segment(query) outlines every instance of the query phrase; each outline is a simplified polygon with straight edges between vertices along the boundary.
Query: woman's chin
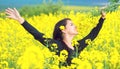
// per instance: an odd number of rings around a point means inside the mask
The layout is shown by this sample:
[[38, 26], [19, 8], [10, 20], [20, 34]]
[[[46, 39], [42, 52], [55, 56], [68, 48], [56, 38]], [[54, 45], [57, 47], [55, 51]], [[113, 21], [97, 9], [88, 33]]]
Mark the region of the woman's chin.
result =
[[75, 34], [78, 35], [78, 32]]
[[75, 32], [75, 35], [78, 35], [78, 32]]

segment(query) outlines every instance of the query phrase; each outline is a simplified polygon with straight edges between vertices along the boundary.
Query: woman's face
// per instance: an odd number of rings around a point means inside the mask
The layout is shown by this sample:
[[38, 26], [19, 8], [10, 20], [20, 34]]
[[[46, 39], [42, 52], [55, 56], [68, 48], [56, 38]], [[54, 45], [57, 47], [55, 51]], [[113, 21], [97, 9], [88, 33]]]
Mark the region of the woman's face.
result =
[[65, 29], [65, 33], [69, 34], [70, 35], [77, 35], [78, 33], [76, 26], [75, 26], [71, 20], [67, 20], [66, 28]]

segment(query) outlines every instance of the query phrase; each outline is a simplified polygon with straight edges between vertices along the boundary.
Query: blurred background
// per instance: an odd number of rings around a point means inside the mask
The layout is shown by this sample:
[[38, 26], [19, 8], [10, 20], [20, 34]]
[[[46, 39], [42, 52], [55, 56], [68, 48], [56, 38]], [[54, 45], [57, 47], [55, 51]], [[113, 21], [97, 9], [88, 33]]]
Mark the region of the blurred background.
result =
[[[53, 13], [53, 14], [58, 12], [59, 11], [66, 12], [66, 11], [68, 12], [72, 10], [76, 12], [88, 12], [88, 11], [93, 13], [93, 15], [98, 15], [98, 13], [93, 10], [99, 10], [103, 9], [107, 11], [108, 12], [115, 11], [117, 9], [120, 2], [119, 0], [0, 0], [0, 10], [1, 12], [5, 10], [6, 8], [11, 7], [9, 8], [14, 8], [14, 7], [18, 9], [19, 9], [20, 13], [23, 15], [33, 16], [34, 15], [38, 15], [42, 13], [46, 14]], [[28, 12], [29, 10], [29, 14]], [[23, 11], [25, 12], [22, 12]]]
[[39, 4], [37, 5], [47, 2], [58, 3], [56, 2], [61, 1], [64, 5], [68, 5], [81, 6], [103, 6], [108, 4], [109, 2], [109, 0], [0, 0], [0, 4], [1, 8], [12, 7], [21, 7], [27, 5], [36, 5]]

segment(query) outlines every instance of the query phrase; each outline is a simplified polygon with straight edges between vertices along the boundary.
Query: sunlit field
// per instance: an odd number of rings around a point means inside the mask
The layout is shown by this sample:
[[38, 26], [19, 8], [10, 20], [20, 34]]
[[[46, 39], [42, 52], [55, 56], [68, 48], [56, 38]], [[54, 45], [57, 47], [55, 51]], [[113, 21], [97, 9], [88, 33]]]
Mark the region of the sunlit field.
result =
[[92, 9], [94, 9], [94, 7], [86, 6], [63, 6], [63, 8], [62, 6], [63, 10], [71, 10], [84, 11], [88, 11]]
[[[49, 49], [42, 45], [41, 43], [34, 39], [34, 37], [30, 34], [16, 21], [11, 19], [5, 18], [4, 17], [5, 14], [4, 13], [0, 13], [0, 58], [0, 69], [76, 69], [120, 69], [120, 10], [117, 10], [117, 11], [109, 13], [106, 14], [106, 19], [100, 32], [99, 33], [99, 34], [95, 40], [91, 42], [89, 42], [89, 44], [80, 54], [78, 58], [74, 58], [72, 61], [72, 62], [71, 66], [60, 66], [59, 68], [59, 61], [64, 62], [65, 57], [61, 54], [60, 56], [55, 55], [55, 53], [54, 52], [50, 52]], [[23, 16], [28, 22], [41, 32], [45, 34], [47, 38], [49, 37], [52, 38], [52, 34], [54, 27], [55, 24], [60, 20], [67, 17], [67, 18], [71, 18], [75, 25], [77, 26], [79, 33], [74, 39], [74, 40], [78, 40], [81, 39], [87, 35], [91, 30], [93, 28], [96, 26], [100, 17], [100, 15], [98, 16], [92, 16], [92, 14], [88, 12], [86, 13], [78, 13], [80, 12], [75, 13], [72, 11], [68, 14], [63, 13], [55, 14], [54, 15], [50, 13], [49, 15], [43, 14], [36, 16], [29, 17]], [[61, 53], [66, 53], [66, 51], [62, 51]]]

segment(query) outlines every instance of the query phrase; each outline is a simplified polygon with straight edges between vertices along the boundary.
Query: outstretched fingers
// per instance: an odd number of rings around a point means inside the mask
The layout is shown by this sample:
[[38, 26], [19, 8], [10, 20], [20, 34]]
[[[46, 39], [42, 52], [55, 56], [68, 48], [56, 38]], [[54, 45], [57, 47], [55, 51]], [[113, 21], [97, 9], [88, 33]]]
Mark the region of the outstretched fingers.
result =
[[5, 11], [5, 13], [8, 15], [5, 17], [10, 18], [14, 18], [15, 11], [12, 9], [11, 8], [7, 8]]
[[15, 9], [17, 8], [10, 9], [12, 8], [7, 8], [5, 11], [5, 13], [8, 15], [5, 17], [10, 18], [16, 20], [21, 23], [25, 22], [24, 21], [24, 17], [23, 19], [17, 10]]
[[15, 7], [14, 10], [17, 15], [18, 14], [20, 13], [16, 10], [16, 9]]
[[11, 14], [14, 13], [14, 10], [10, 8], [8, 8], [7, 7], [6, 12]]
[[14, 12], [14, 10], [10, 8], [8, 8], [9, 11]]
[[8, 18], [12, 18], [12, 16], [5, 16]]
[[5, 13], [9, 15], [13, 13], [12, 12], [6, 9], [5, 12]]
[[13, 10], [10, 8], [9, 8], [5, 10], [5, 13], [9, 16], [15, 15], [14, 14], [14, 10]]

